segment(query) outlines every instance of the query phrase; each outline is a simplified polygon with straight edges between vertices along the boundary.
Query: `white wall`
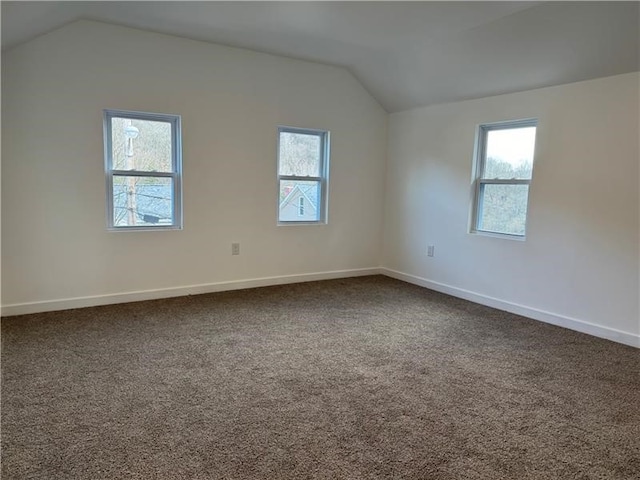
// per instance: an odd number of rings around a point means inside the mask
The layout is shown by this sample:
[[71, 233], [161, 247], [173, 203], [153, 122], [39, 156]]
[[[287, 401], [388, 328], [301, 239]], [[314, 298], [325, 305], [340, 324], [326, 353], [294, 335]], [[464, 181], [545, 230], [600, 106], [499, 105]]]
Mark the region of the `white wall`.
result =
[[[545, 89], [419, 109], [390, 115], [383, 266], [394, 276], [491, 305], [597, 335], [640, 346], [639, 286], [639, 75], [635, 73]], [[537, 116], [539, 121], [526, 242], [469, 234], [474, 137], [477, 124]], [[427, 244], [435, 244], [435, 257], [426, 257]]]
[[[2, 57], [2, 303], [6, 314], [141, 298], [118, 294], [163, 289], [156, 297], [216, 288], [184, 289], [180, 287], [295, 275], [297, 279], [313, 278], [311, 274], [378, 267], [381, 249], [387, 114], [346, 70], [332, 67], [89, 21], [79, 21], [7, 52]], [[102, 111], [107, 108], [182, 114], [184, 167], [184, 230], [163, 232], [106, 232], [103, 160]], [[277, 227], [276, 142], [278, 124], [331, 130], [329, 225]], [[241, 242], [241, 256], [231, 256], [231, 242]], [[65, 302], [65, 298], [93, 297], [85, 301]]]
[[[631, 74], [509, 95], [419, 109], [388, 116], [351, 75], [343, 69], [82, 20], [2, 54], [2, 293], [3, 315], [254, 285], [373, 272], [382, 260], [383, 272], [403, 279], [550, 322], [640, 346], [639, 295], [639, 74]], [[164, 232], [106, 232], [101, 113], [106, 108], [182, 114], [184, 154], [184, 230]], [[536, 164], [531, 192], [527, 241], [522, 242], [468, 234], [473, 146], [476, 124], [528, 117], [539, 118]], [[332, 135], [329, 225], [276, 227], [276, 125], [329, 129]], [[241, 256], [231, 256], [231, 242], [241, 242]], [[426, 257], [426, 244], [436, 245], [436, 257]]]

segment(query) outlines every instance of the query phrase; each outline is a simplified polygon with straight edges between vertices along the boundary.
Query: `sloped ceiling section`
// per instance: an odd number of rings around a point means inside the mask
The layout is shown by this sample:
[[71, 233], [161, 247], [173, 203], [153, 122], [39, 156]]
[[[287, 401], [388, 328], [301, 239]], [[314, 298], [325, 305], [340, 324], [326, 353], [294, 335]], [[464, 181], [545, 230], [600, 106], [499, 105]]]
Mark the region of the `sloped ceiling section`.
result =
[[506, 93], [619, 74], [639, 70], [639, 48], [640, 2], [2, 2], [2, 43], [5, 50], [82, 17], [243, 48], [346, 67], [353, 73], [389, 113], [421, 106]]

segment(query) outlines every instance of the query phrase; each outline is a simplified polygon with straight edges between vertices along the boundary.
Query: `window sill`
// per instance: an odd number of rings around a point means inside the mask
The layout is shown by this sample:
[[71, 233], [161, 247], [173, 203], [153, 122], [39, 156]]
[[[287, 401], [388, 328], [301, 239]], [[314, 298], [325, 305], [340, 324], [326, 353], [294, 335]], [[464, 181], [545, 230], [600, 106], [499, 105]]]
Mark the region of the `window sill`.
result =
[[277, 226], [318, 226], [327, 225], [327, 222], [297, 222], [293, 221], [295, 222], [277, 222]]
[[518, 241], [522, 242], [526, 241], [526, 236], [515, 235], [502, 233], [485, 231], [477, 230], [473, 230], [469, 232], [472, 235], [484, 236], [489, 237], [504, 239]]
[[111, 227], [107, 228], [107, 231], [112, 232], [142, 232], [165, 231], [178, 231], [183, 230], [183, 226], [160, 226], [156, 227], [138, 226], [132, 227]]

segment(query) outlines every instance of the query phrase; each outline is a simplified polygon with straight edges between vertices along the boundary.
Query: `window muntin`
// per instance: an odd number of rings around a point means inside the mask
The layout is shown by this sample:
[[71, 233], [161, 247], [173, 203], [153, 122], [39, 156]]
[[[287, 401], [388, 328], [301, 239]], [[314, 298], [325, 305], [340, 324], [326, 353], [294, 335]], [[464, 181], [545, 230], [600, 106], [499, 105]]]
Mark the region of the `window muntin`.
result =
[[278, 224], [297, 224], [326, 223], [326, 204], [329, 140], [329, 132], [321, 130], [313, 130], [288, 127], [278, 127]]
[[114, 230], [137, 230], [178, 229], [182, 228], [181, 190], [181, 141], [180, 116], [172, 115], [114, 110], [104, 110], [105, 164], [107, 182], [107, 208], [108, 228]]
[[471, 231], [501, 235], [514, 238], [525, 238], [529, 188], [532, 179], [537, 119], [524, 120], [483, 125], [479, 127], [477, 139], [475, 165], [476, 169], [474, 211]]

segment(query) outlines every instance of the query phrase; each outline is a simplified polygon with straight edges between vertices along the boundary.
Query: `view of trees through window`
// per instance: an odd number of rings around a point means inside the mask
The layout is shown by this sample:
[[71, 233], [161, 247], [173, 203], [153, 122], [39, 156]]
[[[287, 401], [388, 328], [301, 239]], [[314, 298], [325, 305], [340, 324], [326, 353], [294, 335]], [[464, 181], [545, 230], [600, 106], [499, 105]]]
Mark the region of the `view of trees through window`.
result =
[[321, 136], [308, 134], [287, 132], [280, 132], [280, 139], [279, 153], [280, 166], [279, 164], [280, 175], [305, 176], [316, 177], [320, 176]]
[[[525, 235], [525, 230], [529, 185], [501, 184], [482, 184], [480, 194], [481, 204], [479, 209], [478, 228], [484, 231], [517, 235]], [[509, 163], [491, 158], [487, 162], [491, 167], [491, 173], [485, 176], [489, 178], [509, 179], [528, 178], [523, 176], [531, 172], [532, 163], [523, 163], [515, 167]]]

